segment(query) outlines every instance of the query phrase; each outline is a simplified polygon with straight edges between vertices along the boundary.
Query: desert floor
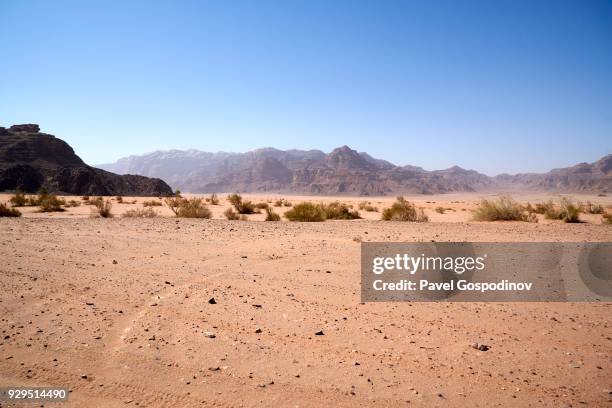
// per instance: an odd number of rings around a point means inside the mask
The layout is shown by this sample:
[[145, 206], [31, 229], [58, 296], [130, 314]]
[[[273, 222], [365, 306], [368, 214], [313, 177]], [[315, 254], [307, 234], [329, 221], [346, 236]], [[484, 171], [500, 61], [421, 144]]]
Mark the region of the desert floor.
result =
[[[73, 390], [68, 403], [45, 406], [98, 407], [301, 406], [468, 406], [549, 407], [612, 406], [612, 304], [600, 303], [360, 303], [360, 241], [612, 241], [612, 225], [602, 225], [600, 216], [588, 215], [582, 224], [565, 224], [557, 221], [492, 223], [470, 222], [470, 210], [483, 195], [410, 196], [432, 219], [427, 223], [379, 222], [380, 212], [362, 213], [367, 219], [317, 223], [261, 222], [263, 215], [250, 216], [250, 222], [221, 220], [226, 204], [212, 207], [215, 220], [173, 218], [167, 208], [155, 207], [164, 217], [138, 219], [118, 217], [126, 209], [141, 207], [142, 197], [134, 204], [113, 204], [113, 219], [90, 218], [90, 207], [84, 204], [61, 213], [37, 213], [35, 208], [24, 208], [24, 217], [0, 220], [0, 385], [65, 386]], [[573, 196], [577, 200], [612, 205], [611, 197]], [[540, 195], [514, 195], [521, 201], [539, 202], [549, 197]], [[394, 198], [365, 198], [382, 209]], [[486, 353], [469, 347], [473, 341], [491, 346]], [[256, 202], [276, 198], [272, 196], [246, 196]], [[433, 210], [438, 206], [453, 208], [440, 215]], [[365, 199], [344, 197], [339, 199], [356, 204]], [[288, 197], [293, 204], [306, 198]], [[316, 201], [335, 198], [307, 198]]]

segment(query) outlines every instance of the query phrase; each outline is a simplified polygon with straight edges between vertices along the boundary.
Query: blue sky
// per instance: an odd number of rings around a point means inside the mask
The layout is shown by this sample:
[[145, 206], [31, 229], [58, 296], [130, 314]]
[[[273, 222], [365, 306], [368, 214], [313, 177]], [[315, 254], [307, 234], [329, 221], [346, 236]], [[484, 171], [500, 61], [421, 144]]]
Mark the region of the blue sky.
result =
[[94, 164], [160, 149], [193, 148], [209, 151], [245, 151], [261, 147], [316, 149], [327, 151], [344, 144], [401, 165], [410, 164], [430, 169], [445, 168], [455, 164], [487, 173], [539, 171], [597, 159], [612, 151], [612, 1], [292, 1], [146, 1], [0, 1], [0, 125], [39, 123], [43, 130], [66, 140], [87, 163]]

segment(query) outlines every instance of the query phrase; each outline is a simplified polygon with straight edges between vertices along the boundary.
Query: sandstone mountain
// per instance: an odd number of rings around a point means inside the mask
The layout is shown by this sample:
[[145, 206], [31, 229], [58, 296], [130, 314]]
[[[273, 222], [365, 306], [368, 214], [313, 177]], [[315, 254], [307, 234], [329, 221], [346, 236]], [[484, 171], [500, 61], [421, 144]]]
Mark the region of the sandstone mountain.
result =
[[490, 177], [473, 170], [466, 170], [456, 166], [443, 170], [429, 171], [413, 166], [397, 166], [387, 161], [374, 158], [366, 153], [360, 153], [346, 146], [342, 146], [327, 154], [318, 150], [281, 150], [265, 148], [243, 153], [211, 153], [194, 150], [158, 151], [140, 156], [129, 156], [111, 164], [101, 164], [101, 168], [121, 174], [128, 173], [139, 174], [163, 179], [173, 187], [185, 191], [201, 193], [214, 192], [274, 192], [304, 194], [337, 194], [358, 195], [425, 194], [454, 192], [527, 190], [567, 192], [601, 192], [612, 191], [611, 155], [593, 164], [582, 164], [565, 169], [559, 169], [543, 174], [502, 175]]
[[139, 175], [119, 175], [89, 166], [78, 157], [67, 143], [49, 134], [41, 133], [38, 125], [29, 124], [25, 125], [15, 125], [8, 128], [0, 127], [0, 191], [20, 189], [26, 192], [35, 192], [42, 187], [52, 192], [80, 195], [131, 195], [154, 196], [171, 194], [172, 190], [164, 181]]

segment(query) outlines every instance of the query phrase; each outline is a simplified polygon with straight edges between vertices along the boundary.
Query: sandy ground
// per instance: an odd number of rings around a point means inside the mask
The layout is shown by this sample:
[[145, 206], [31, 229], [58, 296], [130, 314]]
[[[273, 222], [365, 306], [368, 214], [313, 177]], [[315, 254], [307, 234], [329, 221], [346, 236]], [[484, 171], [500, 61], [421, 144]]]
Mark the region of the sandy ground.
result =
[[[612, 305], [608, 303], [360, 303], [359, 241], [612, 241], [612, 226], [602, 225], [599, 216], [588, 216], [585, 224], [468, 222], [477, 195], [448, 195], [411, 198], [426, 209], [433, 222], [417, 224], [375, 221], [381, 213], [364, 213], [365, 220], [312, 223], [222, 221], [225, 205], [212, 207], [215, 220], [173, 219], [166, 208], [155, 207], [165, 216], [153, 219], [89, 218], [89, 206], [83, 205], [62, 213], [42, 214], [26, 207], [23, 218], [0, 220], [0, 385], [65, 386], [72, 390], [69, 403], [46, 406], [96, 407], [303, 406], [470, 406], [547, 407], [612, 406]], [[141, 198], [134, 204], [116, 204], [112, 209], [116, 214], [140, 206]], [[611, 205], [610, 197], [577, 197], [582, 200]], [[472, 342], [484, 342], [491, 347], [486, 353], [469, 347]], [[366, 198], [382, 209], [392, 198]], [[520, 201], [539, 202], [547, 196], [521, 195]], [[455, 209], [438, 215], [433, 209], [438, 206]], [[364, 198], [340, 198], [355, 205]], [[249, 197], [260, 202], [274, 197]], [[251, 221], [263, 220], [263, 215], [253, 215]], [[286, 197], [295, 204], [303, 198]]]

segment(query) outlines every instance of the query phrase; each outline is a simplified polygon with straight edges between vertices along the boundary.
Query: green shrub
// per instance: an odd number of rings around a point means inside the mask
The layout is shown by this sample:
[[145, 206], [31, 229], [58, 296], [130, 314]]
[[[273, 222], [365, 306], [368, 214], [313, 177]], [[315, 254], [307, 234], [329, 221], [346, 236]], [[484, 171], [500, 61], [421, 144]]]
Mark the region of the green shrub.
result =
[[150, 218], [157, 217], [158, 215], [156, 211], [152, 208], [150, 207], [145, 207], [141, 209], [135, 209], [129, 210], [122, 214], [122, 217], [127, 218]]
[[284, 215], [287, 219], [291, 221], [310, 222], [319, 222], [325, 220], [325, 214], [323, 210], [320, 205], [316, 205], [312, 203], [308, 202], [303, 202], [295, 205], [292, 209], [287, 211]]
[[201, 218], [210, 219], [212, 215], [211, 211], [206, 207], [201, 198], [193, 198], [189, 199], [182, 199], [179, 206], [177, 213], [177, 217], [190, 218]]
[[530, 217], [525, 212], [522, 206], [511, 198], [503, 195], [496, 200], [489, 200], [483, 199], [479, 204], [477, 209], [472, 211], [474, 220], [479, 221], [529, 221]]
[[392, 206], [383, 210], [382, 216], [382, 220], [389, 221], [400, 221], [423, 222], [427, 222], [428, 218], [422, 209], [417, 209], [413, 203], [406, 201], [404, 197], [399, 196]]
[[21, 216], [21, 212], [17, 209], [8, 207], [5, 203], [0, 203], [0, 217], [19, 217]]
[[268, 207], [264, 210], [266, 210], [266, 216], [265, 221], [280, 221], [281, 219], [280, 215], [274, 212], [272, 208]]
[[347, 205], [343, 203], [337, 201], [329, 204], [318, 204], [322, 211], [325, 219], [348, 220], [357, 219], [361, 218], [357, 211], [351, 211]]

